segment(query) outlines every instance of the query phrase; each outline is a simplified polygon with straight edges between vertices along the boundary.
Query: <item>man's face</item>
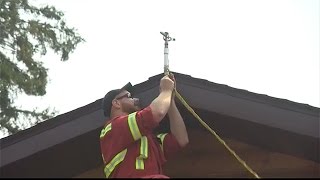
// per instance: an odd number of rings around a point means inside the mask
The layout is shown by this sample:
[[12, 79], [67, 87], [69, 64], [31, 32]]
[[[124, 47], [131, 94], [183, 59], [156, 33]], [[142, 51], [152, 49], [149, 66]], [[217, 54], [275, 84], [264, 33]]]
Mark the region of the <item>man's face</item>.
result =
[[136, 111], [140, 110], [139, 101], [139, 100], [140, 99], [131, 97], [131, 94], [127, 91], [125, 90], [123, 91], [115, 97], [116, 100], [120, 102], [120, 104], [122, 111], [127, 113], [129, 114]]

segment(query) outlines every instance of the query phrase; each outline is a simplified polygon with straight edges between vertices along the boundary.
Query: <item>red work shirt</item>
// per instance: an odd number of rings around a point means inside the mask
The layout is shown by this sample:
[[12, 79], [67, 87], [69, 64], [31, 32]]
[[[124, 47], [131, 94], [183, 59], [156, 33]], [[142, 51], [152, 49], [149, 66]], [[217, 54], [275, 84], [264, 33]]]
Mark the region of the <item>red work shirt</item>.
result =
[[[153, 134], [151, 131], [159, 125], [154, 119], [150, 107], [148, 106], [142, 110], [130, 115], [120, 116], [108, 121], [101, 132], [100, 139], [100, 143], [103, 161], [104, 161], [104, 170], [108, 169], [107, 177], [113, 178], [132, 177], [142, 177], [162, 174], [162, 166], [172, 154], [176, 153], [181, 148], [174, 136], [170, 133], [167, 133], [162, 140]], [[144, 169], [137, 169], [136, 162], [141, 153], [142, 141], [139, 141], [145, 136], [147, 140], [147, 157], [143, 159]], [[126, 151], [124, 158], [119, 156], [125, 149]], [[139, 136], [134, 137], [134, 134], [139, 134]], [[137, 126], [133, 126], [134, 122]], [[138, 131], [141, 133], [133, 133]], [[138, 127], [136, 129], [132, 127]]]

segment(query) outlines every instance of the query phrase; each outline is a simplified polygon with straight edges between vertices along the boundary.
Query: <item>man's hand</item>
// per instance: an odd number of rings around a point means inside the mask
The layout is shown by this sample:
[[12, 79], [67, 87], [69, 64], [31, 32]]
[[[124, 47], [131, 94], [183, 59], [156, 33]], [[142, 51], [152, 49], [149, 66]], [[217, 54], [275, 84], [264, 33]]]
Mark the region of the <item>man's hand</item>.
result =
[[163, 77], [160, 82], [160, 92], [165, 91], [173, 91], [174, 87], [174, 81], [170, 79], [171, 78], [167, 75]]

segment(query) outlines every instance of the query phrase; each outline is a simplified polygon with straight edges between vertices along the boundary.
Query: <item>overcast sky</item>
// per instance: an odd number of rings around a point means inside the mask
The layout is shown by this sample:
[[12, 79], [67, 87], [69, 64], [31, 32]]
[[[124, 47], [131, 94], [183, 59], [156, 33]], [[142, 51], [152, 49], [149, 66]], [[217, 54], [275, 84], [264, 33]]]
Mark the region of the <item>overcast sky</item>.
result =
[[85, 0], [37, 0], [38, 3], [52, 5], [65, 13], [65, 18], [69, 26], [75, 27], [82, 36], [86, 39], [85, 43], [80, 44], [67, 62], [59, 62], [59, 56], [51, 53], [41, 58], [49, 70], [50, 81], [47, 87], [47, 94], [43, 97], [38, 98], [30, 97], [20, 97], [16, 102], [26, 108], [54, 106], [61, 114], [86, 105], [103, 97], [109, 90], [121, 87], [130, 81], [134, 85], [145, 81], [150, 77], [163, 72], [163, 54], [164, 42], [159, 31], [166, 31], [177, 40], [169, 43], [169, 61], [171, 71], [179, 72], [216, 83], [222, 84], [260, 94], [265, 94], [273, 97], [287, 99], [295, 102], [308, 104], [312, 106], [320, 107], [319, 86], [320, 69], [319, 58], [319, 0], [188, 0]]

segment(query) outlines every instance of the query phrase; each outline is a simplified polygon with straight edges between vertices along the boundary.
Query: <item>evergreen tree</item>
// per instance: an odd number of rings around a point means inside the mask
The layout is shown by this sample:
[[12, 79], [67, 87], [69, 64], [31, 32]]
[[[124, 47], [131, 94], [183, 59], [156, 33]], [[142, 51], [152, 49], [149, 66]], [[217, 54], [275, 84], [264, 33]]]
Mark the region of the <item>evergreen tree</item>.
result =
[[22, 119], [28, 121], [31, 126], [47, 119], [55, 115], [55, 112], [48, 108], [42, 111], [36, 109], [30, 110], [22, 109], [14, 105], [14, 101], [19, 94], [25, 93], [26, 95], [41, 96], [46, 95], [47, 75], [47, 70], [39, 59], [35, 58], [47, 53], [47, 49], [51, 49], [61, 56], [61, 61], [68, 61], [69, 54], [73, 52], [78, 44], [84, 40], [76, 31], [74, 28], [68, 28], [63, 18], [64, 14], [53, 6], [37, 7], [32, 5], [26, 0], [0, 0], [0, 79], [0, 131], [7, 130], [10, 135], [27, 127], [18, 123], [18, 119]]

